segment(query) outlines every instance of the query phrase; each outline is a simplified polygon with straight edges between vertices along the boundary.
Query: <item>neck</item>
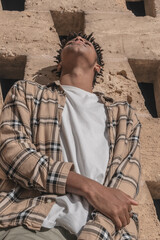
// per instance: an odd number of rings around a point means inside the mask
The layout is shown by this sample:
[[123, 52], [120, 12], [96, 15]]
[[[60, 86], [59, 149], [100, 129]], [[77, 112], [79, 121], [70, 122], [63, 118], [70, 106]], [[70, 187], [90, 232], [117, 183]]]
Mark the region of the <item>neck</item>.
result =
[[92, 92], [92, 87], [93, 77], [94, 77], [92, 72], [90, 71], [82, 71], [84, 70], [76, 66], [70, 73], [70, 71], [68, 72], [63, 70], [60, 79], [60, 83], [63, 85], [68, 85], [77, 87], [89, 92]]

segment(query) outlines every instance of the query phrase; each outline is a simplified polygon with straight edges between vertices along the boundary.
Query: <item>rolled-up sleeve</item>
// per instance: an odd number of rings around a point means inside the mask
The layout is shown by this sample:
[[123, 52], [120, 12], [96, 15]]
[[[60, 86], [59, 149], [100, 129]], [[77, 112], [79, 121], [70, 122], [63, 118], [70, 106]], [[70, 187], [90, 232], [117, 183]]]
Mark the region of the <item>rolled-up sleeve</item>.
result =
[[2, 110], [0, 122], [0, 166], [1, 170], [6, 177], [12, 180], [20, 185], [24, 188], [30, 188], [35, 189], [39, 191], [48, 193], [61, 194], [61, 195], [66, 193], [66, 183], [67, 177], [71, 168], [73, 164], [60, 161], [56, 161], [50, 157], [41, 153], [42, 152], [37, 151], [36, 147], [33, 143], [32, 139], [31, 118], [32, 113], [29, 105], [26, 100], [24, 84], [20, 81], [15, 84], [9, 92], [6, 98], [5, 103]]

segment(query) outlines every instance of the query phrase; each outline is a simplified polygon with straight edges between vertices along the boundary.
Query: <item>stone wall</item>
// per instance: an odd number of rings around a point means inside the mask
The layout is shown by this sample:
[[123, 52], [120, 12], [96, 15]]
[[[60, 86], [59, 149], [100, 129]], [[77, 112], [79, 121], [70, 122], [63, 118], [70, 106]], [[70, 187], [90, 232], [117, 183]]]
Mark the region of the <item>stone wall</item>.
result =
[[[0, 46], [0, 109], [2, 106], [3, 100], [2, 93], [17, 80], [22, 79], [32, 80], [44, 84], [51, 82], [55, 79], [55, 75], [53, 71], [55, 65], [53, 57], [59, 48], [59, 37], [63, 37], [71, 31], [83, 31], [87, 34], [93, 32], [96, 39], [104, 49], [104, 58], [105, 64], [104, 81], [96, 85], [96, 90], [102, 91], [116, 100], [127, 100], [137, 111], [138, 116], [142, 124], [141, 141], [141, 161], [142, 167], [141, 190], [138, 200], [140, 205], [135, 210], [138, 211], [140, 220], [140, 240], [160, 240], [160, 226], [153, 200], [160, 199], [160, 136], [160, 32], [160, 0], [131, 1], [119, 0], [110, 0], [104, 1], [90, 0], [86, 1], [82, 0], [26, 0], [24, 4], [24, 10], [20, 8], [22, 5], [23, 0], [1, 0], [0, 9], [0, 27], [1, 31]], [[155, 96], [155, 105], [158, 117], [153, 117], [147, 105], [139, 87], [139, 83], [149, 84], [153, 85], [153, 93]], [[136, 16], [136, 13], [126, 8], [133, 7], [135, 2], [144, 5], [145, 16]]]

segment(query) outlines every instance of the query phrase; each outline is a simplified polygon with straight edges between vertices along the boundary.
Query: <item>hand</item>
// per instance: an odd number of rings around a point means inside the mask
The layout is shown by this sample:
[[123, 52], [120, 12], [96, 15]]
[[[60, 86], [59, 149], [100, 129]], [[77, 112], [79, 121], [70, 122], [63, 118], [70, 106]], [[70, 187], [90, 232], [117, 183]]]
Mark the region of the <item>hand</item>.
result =
[[107, 217], [110, 218], [115, 225], [117, 230], [122, 229], [120, 228], [124, 227], [130, 223], [130, 213], [128, 213], [132, 210], [131, 205], [138, 205], [138, 203], [134, 200], [131, 197], [120, 190], [106, 187], [97, 182], [74, 172], [70, 171], [70, 172], [67, 179], [66, 190], [67, 192], [79, 195], [85, 197], [90, 204], [97, 210]]
[[85, 195], [86, 198], [91, 205], [97, 210], [112, 220], [112, 221], [115, 225], [117, 230], [122, 229], [120, 228], [124, 227], [130, 223], [130, 211], [132, 210], [131, 205], [138, 205], [138, 203], [134, 200], [131, 197], [120, 190], [112, 188], [108, 188], [96, 182], [91, 180], [92, 181], [91, 185]]

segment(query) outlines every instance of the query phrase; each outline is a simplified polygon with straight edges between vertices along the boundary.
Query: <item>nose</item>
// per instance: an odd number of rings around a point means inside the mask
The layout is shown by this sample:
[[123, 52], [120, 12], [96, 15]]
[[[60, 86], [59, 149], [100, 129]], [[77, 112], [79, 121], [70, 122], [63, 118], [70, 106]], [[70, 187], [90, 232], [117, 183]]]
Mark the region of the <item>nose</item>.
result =
[[75, 39], [75, 41], [78, 41], [79, 40], [83, 42], [84, 41], [82, 37], [81, 36], [77, 36]]

